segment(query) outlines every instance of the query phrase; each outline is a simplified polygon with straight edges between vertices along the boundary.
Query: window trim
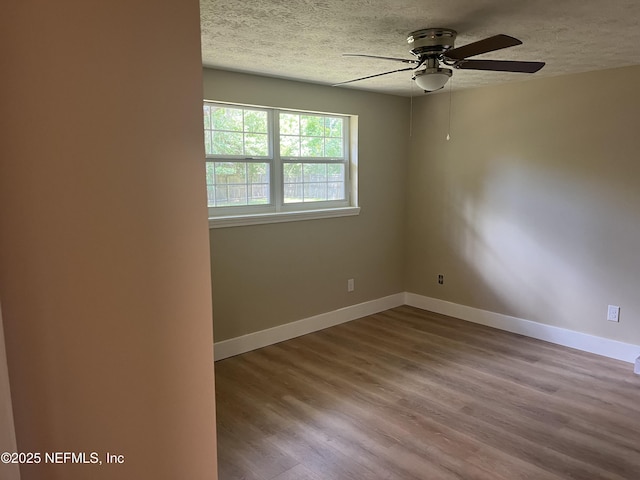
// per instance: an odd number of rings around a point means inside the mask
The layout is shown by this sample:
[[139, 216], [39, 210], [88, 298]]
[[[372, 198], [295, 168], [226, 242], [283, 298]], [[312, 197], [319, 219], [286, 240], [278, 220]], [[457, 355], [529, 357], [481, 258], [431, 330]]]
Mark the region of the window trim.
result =
[[351, 216], [356, 216], [360, 214], [360, 207], [354, 206], [348, 207], [332, 208], [313, 210], [299, 211], [287, 211], [238, 215], [232, 215], [213, 217], [208, 217], [209, 229], [277, 223], [331, 218]]
[[[260, 157], [225, 156], [205, 154], [205, 162], [223, 161], [227, 159], [234, 161], [252, 161], [268, 163], [270, 168], [270, 203], [263, 205], [248, 205], [221, 207], [208, 207], [209, 227], [214, 228], [305, 220], [346, 216], [359, 215], [357, 188], [357, 116], [348, 114], [271, 107], [207, 100], [204, 100], [203, 104], [213, 106], [217, 105], [238, 108], [263, 110], [268, 112], [268, 126], [270, 158]], [[280, 143], [279, 118], [280, 113], [305, 114], [343, 118], [343, 160], [329, 157], [281, 157], [279, 147]], [[284, 163], [301, 163], [340, 164], [345, 165], [344, 188], [345, 199], [341, 200], [284, 203]]]

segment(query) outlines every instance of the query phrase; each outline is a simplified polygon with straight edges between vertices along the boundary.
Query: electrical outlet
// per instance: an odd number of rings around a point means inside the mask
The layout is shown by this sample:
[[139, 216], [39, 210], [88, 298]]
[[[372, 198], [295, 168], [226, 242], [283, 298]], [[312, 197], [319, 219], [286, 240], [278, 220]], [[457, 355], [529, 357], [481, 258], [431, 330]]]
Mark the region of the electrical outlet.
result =
[[619, 318], [620, 308], [619, 306], [611, 305], [608, 306], [607, 320], [613, 322], [619, 322]]
[[438, 284], [443, 285], [444, 283], [444, 275], [440, 274], [438, 276]]
[[352, 292], [355, 290], [355, 286], [354, 279], [348, 279], [347, 286], [347, 290], [348, 292]]

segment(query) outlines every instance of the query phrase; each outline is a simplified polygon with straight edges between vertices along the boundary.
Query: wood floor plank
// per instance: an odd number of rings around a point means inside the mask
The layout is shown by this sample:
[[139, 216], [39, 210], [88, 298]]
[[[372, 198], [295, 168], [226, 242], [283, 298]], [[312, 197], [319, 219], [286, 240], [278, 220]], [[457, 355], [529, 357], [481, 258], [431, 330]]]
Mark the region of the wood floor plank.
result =
[[276, 477], [272, 480], [324, 480], [323, 478], [317, 475], [302, 464], [298, 464], [298, 465]]
[[484, 480], [640, 480], [640, 379], [628, 364], [409, 307], [403, 306], [216, 363], [216, 389], [218, 414], [220, 479], [287, 480], [291, 479]]

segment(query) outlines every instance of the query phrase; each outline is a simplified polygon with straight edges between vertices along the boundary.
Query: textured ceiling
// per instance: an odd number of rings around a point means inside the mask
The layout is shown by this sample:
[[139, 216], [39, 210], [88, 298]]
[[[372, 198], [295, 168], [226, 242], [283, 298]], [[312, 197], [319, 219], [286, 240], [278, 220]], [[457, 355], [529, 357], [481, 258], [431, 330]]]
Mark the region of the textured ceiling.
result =
[[[534, 75], [498, 72], [454, 71], [453, 89], [533, 78], [640, 64], [640, 0], [612, 0], [608, 2], [589, 0], [267, 0], [246, 1], [201, 0], [202, 59], [205, 66], [326, 84], [330, 84], [404, 67], [402, 63], [360, 58], [343, 58], [341, 53], [359, 53], [408, 58], [412, 58], [406, 39], [408, 32], [437, 26], [458, 30], [457, 47], [500, 33], [513, 36], [523, 41], [523, 45], [476, 57], [511, 60], [544, 61], [548, 64]], [[411, 72], [400, 72], [335, 88], [356, 88], [406, 96], [420, 93], [411, 80]]]

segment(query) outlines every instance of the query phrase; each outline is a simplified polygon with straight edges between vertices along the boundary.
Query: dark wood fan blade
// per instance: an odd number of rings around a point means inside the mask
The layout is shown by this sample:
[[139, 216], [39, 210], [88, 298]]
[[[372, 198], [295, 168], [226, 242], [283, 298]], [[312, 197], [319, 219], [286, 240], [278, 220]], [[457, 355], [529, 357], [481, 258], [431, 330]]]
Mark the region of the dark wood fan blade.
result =
[[534, 73], [540, 70], [545, 64], [544, 62], [507, 61], [493, 60], [464, 60], [454, 68], [463, 69], [476, 70], [499, 71], [525, 73]]
[[405, 68], [391, 71], [373, 75], [368, 76], [355, 79], [347, 81], [334, 84], [331, 86], [337, 86], [355, 82], [372, 78], [390, 74], [403, 71], [413, 70], [413, 67], [407, 67], [409, 68]]
[[342, 55], [342, 56], [351, 57], [361, 57], [379, 59], [386, 60], [397, 61], [405, 63], [409, 63], [414, 64], [419, 62], [416, 60], [410, 59], [406, 59], [391, 57], [377, 56], [373, 55], [361, 54], [353, 54], [347, 53]]
[[462, 60], [474, 56], [485, 53], [510, 47], [522, 44], [521, 41], [513, 37], [506, 35], [500, 34], [456, 48], [446, 51], [444, 55], [447, 58], [454, 60]]

